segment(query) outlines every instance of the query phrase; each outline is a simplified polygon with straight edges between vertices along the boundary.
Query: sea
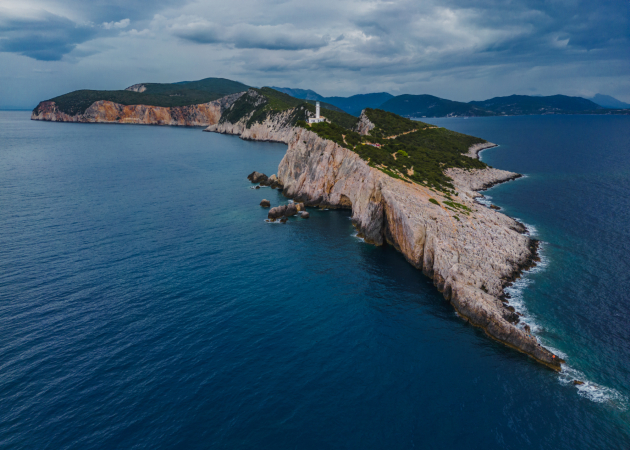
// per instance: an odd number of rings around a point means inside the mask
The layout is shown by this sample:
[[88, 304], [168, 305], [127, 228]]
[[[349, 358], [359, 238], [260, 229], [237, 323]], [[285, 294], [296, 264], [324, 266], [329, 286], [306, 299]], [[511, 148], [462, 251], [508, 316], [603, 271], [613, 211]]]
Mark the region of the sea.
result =
[[567, 359], [560, 374], [487, 337], [483, 331], [464, 322], [428, 279], [391, 246], [374, 247], [357, 238], [348, 211], [311, 209], [310, 219], [291, 217], [286, 224], [268, 223], [260, 201], [267, 198], [273, 206], [290, 201], [271, 188], [254, 189], [245, 177], [253, 171], [275, 174], [287, 145], [245, 141], [233, 136], [205, 133], [199, 128], [36, 122], [28, 112], [0, 112], [0, 449], [456, 449], [629, 449], [630, 437], [630, 116], [537, 116], [423, 120], [499, 144], [481, 153], [482, 160], [494, 167], [518, 172], [525, 176], [486, 191], [484, 200], [523, 222], [541, 244], [540, 263], [509, 287], [511, 301], [542, 343]]

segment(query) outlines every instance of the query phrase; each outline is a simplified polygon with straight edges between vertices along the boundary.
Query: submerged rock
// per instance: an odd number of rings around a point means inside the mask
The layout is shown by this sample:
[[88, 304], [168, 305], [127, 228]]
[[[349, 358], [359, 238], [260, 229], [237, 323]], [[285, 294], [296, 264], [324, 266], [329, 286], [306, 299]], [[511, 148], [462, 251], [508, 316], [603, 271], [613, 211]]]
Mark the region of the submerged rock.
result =
[[583, 385], [584, 383], [583, 381], [575, 380], [572, 381], [573, 385]]
[[270, 201], [266, 199], [263, 199], [260, 204], [261, 207], [265, 208], [269, 208], [270, 206]]
[[286, 223], [288, 219], [286, 219], [288, 218], [284, 216], [280, 218], [280, 222], [282, 223]]

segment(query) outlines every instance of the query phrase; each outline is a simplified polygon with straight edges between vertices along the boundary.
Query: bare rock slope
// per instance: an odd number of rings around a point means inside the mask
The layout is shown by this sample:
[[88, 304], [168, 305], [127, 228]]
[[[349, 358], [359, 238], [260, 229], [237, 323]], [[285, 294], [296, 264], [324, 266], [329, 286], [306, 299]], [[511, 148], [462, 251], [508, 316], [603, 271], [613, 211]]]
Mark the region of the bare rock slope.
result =
[[[378, 245], [388, 242], [400, 251], [411, 264], [433, 279], [435, 285], [461, 316], [474, 325], [483, 328], [489, 336], [528, 355], [555, 370], [560, 370], [561, 360], [539, 344], [526, 328], [518, 327], [518, 316], [505, 300], [504, 288], [525, 268], [532, 264], [536, 254], [536, 243], [523, 233], [523, 226], [509, 217], [473, 202], [474, 191], [494, 183], [516, 178], [518, 174], [494, 169], [468, 170], [451, 174], [457, 193], [455, 206], [452, 198], [423, 186], [395, 179], [370, 166], [355, 153], [304, 128], [287, 126], [282, 117], [277, 116], [247, 128], [245, 119], [237, 124], [220, 123], [205, 130], [239, 135], [243, 138], [288, 143], [288, 151], [279, 165], [278, 177], [284, 186], [284, 194], [309, 206], [321, 206], [351, 209], [353, 223], [367, 242]], [[371, 125], [364, 120], [359, 130], [366, 134]]]

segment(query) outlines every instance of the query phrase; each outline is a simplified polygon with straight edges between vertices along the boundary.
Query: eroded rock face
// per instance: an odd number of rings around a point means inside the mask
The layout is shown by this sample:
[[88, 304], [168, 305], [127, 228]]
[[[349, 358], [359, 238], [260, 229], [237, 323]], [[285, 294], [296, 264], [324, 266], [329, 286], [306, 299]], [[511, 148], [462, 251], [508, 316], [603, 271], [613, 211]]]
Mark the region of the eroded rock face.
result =
[[255, 171], [250, 174], [247, 177], [248, 180], [253, 183], [262, 183], [268, 180], [268, 178], [265, 174]]
[[[243, 139], [248, 140], [266, 141], [287, 143], [292, 135], [293, 129], [291, 123], [295, 116], [295, 111], [291, 109], [283, 112], [272, 117], [267, 117], [264, 121], [252, 124], [248, 129], [247, 123], [251, 117], [251, 114], [244, 117], [236, 123], [224, 122], [215, 124], [210, 126], [204, 131], [238, 135]], [[263, 97], [251, 88], [245, 95], [251, 98], [253, 104], [263, 101]]]
[[129, 91], [138, 92], [140, 93], [145, 92], [147, 88], [146, 87], [144, 84], [135, 84], [131, 86], [130, 86], [124, 90]]
[[60, 111], [55, 102], [50, 101], [42, 102], [36, 107], [31, 116], [31, 120], [91, 123], [118, 123], [185, 126], [208, 126], [218, 122], [223, 111], [240, 97], [242, 93], [229, 95], [215, 101], [202, 104], [178, 107], [162, 107], [143, 105], [131, 105], [127, 106], [107, 101], [96, 101], [82, 114], [72, 116]]
[[354, 131], [362, 135], [368, 135], [369, 133], [375, 126], [369, 119], [365, 114], [363, 110]]
[[[278, 178], [284, 185], [284, 195], [309, 205], [352, 209], [352, 222], [367, 242], [379, 245], [388, 242], [401, 252], [410, 263], [433, 279], [435, 285], [452, 304], [458, 313], [472, 324], [483, 328], [489, 336], [523, 352], [555, 370], [560, 370], [560, 359], [538, 344], [537, 340], [517, 324], [518, 316], [502, 302], [506, 285], [516, 277], [524, 267], [530, 266], [535, 255], [536, 243], [522, 233], [523, 225], [504, 215], [474, 202], [475, 190], [519, 175], [494, 169], [455, 174], [454, 182], [458, 195], [453, 200], [469, 209], [448, 206], [443, 195], [422, 186], [394, 179], [369, 166], [357, 154], [302, 128], [280, 129], [276, 135], [271, 123], [264, 139], [288, 143], [288, 149], [279, 166]], [[272, 207], [269, 218], [284, 216], [286, 212]]]

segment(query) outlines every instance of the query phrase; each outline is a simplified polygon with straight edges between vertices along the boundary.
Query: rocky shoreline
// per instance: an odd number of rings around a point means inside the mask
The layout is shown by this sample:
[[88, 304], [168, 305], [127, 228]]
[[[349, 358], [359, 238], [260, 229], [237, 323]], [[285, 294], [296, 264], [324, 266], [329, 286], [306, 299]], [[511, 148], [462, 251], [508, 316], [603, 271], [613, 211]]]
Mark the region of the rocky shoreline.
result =
[[484, 143], [474, 144], [470, 146], [466, 155], [474, 159], [479, 159], [479, 153], [484, 150], [490, 148], [497, 147], [498, 145], [490, 142], [486, 142]]
[[[317, 135], [307, 129], [288, 126], [284, 119], [276, 117], [247, 128], [242, 124], [217, 123], [205, 130], [238, 135], [245, 139], [283, 142], [288, 144], [288, 150], [279, 165], [277, 178], [284, 187], [283, 195], [311, 207], [345, 208], [352, 210], [352, 222], [366, 242], [376, 245], [390, 244], [402, 253], [409, 262], [433, 280], [435, 286], [453, 306], [459, 315], [473, 325], [480, 327], [492, 338], [527, 355], [554, 370], [559, 371], [562, 360], [539, 344], [525, 325], [519, 326], [519, 316], [509, 304], [509, 299], [504, 290], [526, 270], [536, 263], [538, 242], [525, 235], [523, 224], [474, 201], [479, 191], [495, 184], [518, 178], [519, 174], [490, 168], [473, 170], [451, 169], [446, 173], [452, 178], [456, 193], [452, 196], [423, 186], [395, 179], [370, 166], [355, 153]], [[363, 120], [363, 129], [369, 131], [369, 125]]]

